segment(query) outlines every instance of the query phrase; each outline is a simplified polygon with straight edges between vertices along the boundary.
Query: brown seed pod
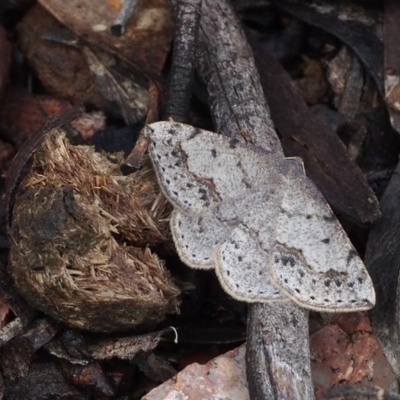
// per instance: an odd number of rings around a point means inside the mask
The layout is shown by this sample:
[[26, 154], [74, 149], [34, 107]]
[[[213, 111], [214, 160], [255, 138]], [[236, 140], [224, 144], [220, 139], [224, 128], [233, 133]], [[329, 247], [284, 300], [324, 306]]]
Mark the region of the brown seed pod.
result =
[[170, 207], [160, 192], [149, 161], [145, 162], [143, 168], [136, 173], [126, 176], [120, 175], [118, 163], [112, 163], [104, 154], [96, 153], [91, 146], [70, 146], [61, 129], [55, 128], [48, 132], [33, 156], [30, 170], [15, 191], [15, 204], [10, 215], [9, 237], [11, 245], [9, 271], [22, 295], [36, 307], [54, 318], [74, 327], [96, 331], [113, 331], [152, 325], [164, 320], [166, 313], [179, 312], [179, 292], [162, 262], [148, 247], [168, 242], [168, 223]]

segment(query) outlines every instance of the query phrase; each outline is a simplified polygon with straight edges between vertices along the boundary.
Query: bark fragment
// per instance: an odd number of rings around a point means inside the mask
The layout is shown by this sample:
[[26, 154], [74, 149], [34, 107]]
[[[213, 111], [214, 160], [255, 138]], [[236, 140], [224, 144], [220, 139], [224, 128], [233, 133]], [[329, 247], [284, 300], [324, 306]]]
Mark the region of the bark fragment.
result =
[[[197, 62], [197, 69], [207, 86], [211, 108], [217, 131], [231, 137], [241, 135], [245, 140], [268, 150], [277, 157], [283, 156], [279, 140], [275, 132], [254, 62], [253, 55], [237, 19], [229, 4], [224, 1], [203, 0], [202, 13], [200, 24], [200, 41]], [[313, 390], [309, 370], [308, 346], [300, 347], [298, 357], [305, 362], [301, 370], [285, 369], [286, 376], [276, 373], [279, 365], [291, 365], [293, 355], [287, 348], [278, 353], [272, 347], [263, 347], [263, 331], [270, 332], [269, 343], [280, 343], [292, 340], [293, 330], [283, 326], [283, 321], [278, 319], [270, 319], [268, 313], [269, 307], [282, 308], [281, 313], [292, 312], [298, 323], [297, 337], [308, 344], [308, 313], [288, 302], [281, 305], [257, 304], [251, 305], [250, 315], [258, 314], [267, 319], [249, 318], [248, 325], [247, 371], [251, 398], [256, 399], [263, 398], [288, 399], [287, 394], [291, 394], [291, 399], [306, 400], [313, 399]], [[291, 388], [294, 385], [298, 391], [293, 392]]]

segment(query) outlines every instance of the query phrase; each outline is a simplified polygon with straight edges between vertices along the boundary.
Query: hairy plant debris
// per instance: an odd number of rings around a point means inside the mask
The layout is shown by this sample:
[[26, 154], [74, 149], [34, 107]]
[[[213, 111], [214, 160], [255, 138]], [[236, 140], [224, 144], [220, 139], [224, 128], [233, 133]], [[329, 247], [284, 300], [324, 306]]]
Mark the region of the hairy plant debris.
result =
[[144, 162], [144, 168], [129, 176], [121, 176], [118, 162], [112, 163], [104, 154], [96, 153], [91, 146], [71, 146], [60, 129], [52, 129], [46, 136], [38, 150], [34, 153], [30, 170], [16, 190], [15, 204], [11, 216], [9, 235], [11, 244], [9, 270], [20, 293], [37, 308], [56, 319], [77, 328], [106, 332], [153, 325], [163, 320], [166, 314], [178, 312], [180, 291], [175, 285], [160, 259], [147, 247], [163, 245], [168, 242], [168, 222], [170, 211], [169, 205], [159, 191], [149, 162]]

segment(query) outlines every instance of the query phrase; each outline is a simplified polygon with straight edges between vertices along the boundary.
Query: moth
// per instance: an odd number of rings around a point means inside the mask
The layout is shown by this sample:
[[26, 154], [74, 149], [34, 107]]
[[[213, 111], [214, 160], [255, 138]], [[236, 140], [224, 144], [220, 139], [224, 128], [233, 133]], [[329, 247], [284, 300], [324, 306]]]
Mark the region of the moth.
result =
[[214, 269], [223, 288], [235, 299], [250, 302], [282, 301], [288, 298], [302, 307], [320, 311], [357, 311], [371, 309], [375, 303], [375, 294], [372, 282], [364, 265], [322, 194], [306, 176], [300, 159], [275, 157], [263, 149], [181, 123], [169, 122], [159, 122], [146, 126], [145, 135], [150, 140], [149, 153], [163, 192], [174, 208], [170, 224], [174, 242], [181, 260], [190, 267], [201, 269]]

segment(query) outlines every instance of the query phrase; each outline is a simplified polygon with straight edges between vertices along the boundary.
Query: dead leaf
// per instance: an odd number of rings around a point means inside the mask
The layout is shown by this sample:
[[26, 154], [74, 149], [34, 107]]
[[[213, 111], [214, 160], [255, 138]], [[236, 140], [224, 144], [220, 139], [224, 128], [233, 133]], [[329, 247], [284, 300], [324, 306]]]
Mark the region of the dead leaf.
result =
[[22, 51], [29, 64], [47, 91], [55, 96], [78, 103], [86, 104], [100, 108], [104, 107], [105, 101], [97, 88], [95, 81], [84, 57], [79, 49], [62, 43], [66, 38], [74, 35], [54, 18], [49, 12], [39, 5], [35, 5], [17, 26], [18, 40]]
[[145, 116], [149, 99], [148, 93], [143, 84], [139, 83], [140, 80], [133, 76], [127, 71], [123, 71], [117, 72], [114, 58], [109, 56], [104, 52], [98, 51], [92, 51], [88, 46], [83, 46], [82, 51], [97, 84], [98, 89], [106, 100], [117, 105], [126, 124], [129, 125], [136, 123]]
[[134, 14], [127, 25], [125, 34], [120, 37], [113, 36], [110, 31], [110, 27], [116, 18], [119, 10], [109, 2], [100, 2], [96, 0], [71, 0], [67, 1], [59, 0], [39, 0], [41, 4], [62, 23], [70, 29], [77, 35], [84, 38], [90, 43], [109, 53], [113, 54], [137, 72], [144, 75], [150, 79], [156, 79], [160, 74], [170, 47], [174, 32], [172, 16], [169, 8], [164, 0], [140, 0]]

